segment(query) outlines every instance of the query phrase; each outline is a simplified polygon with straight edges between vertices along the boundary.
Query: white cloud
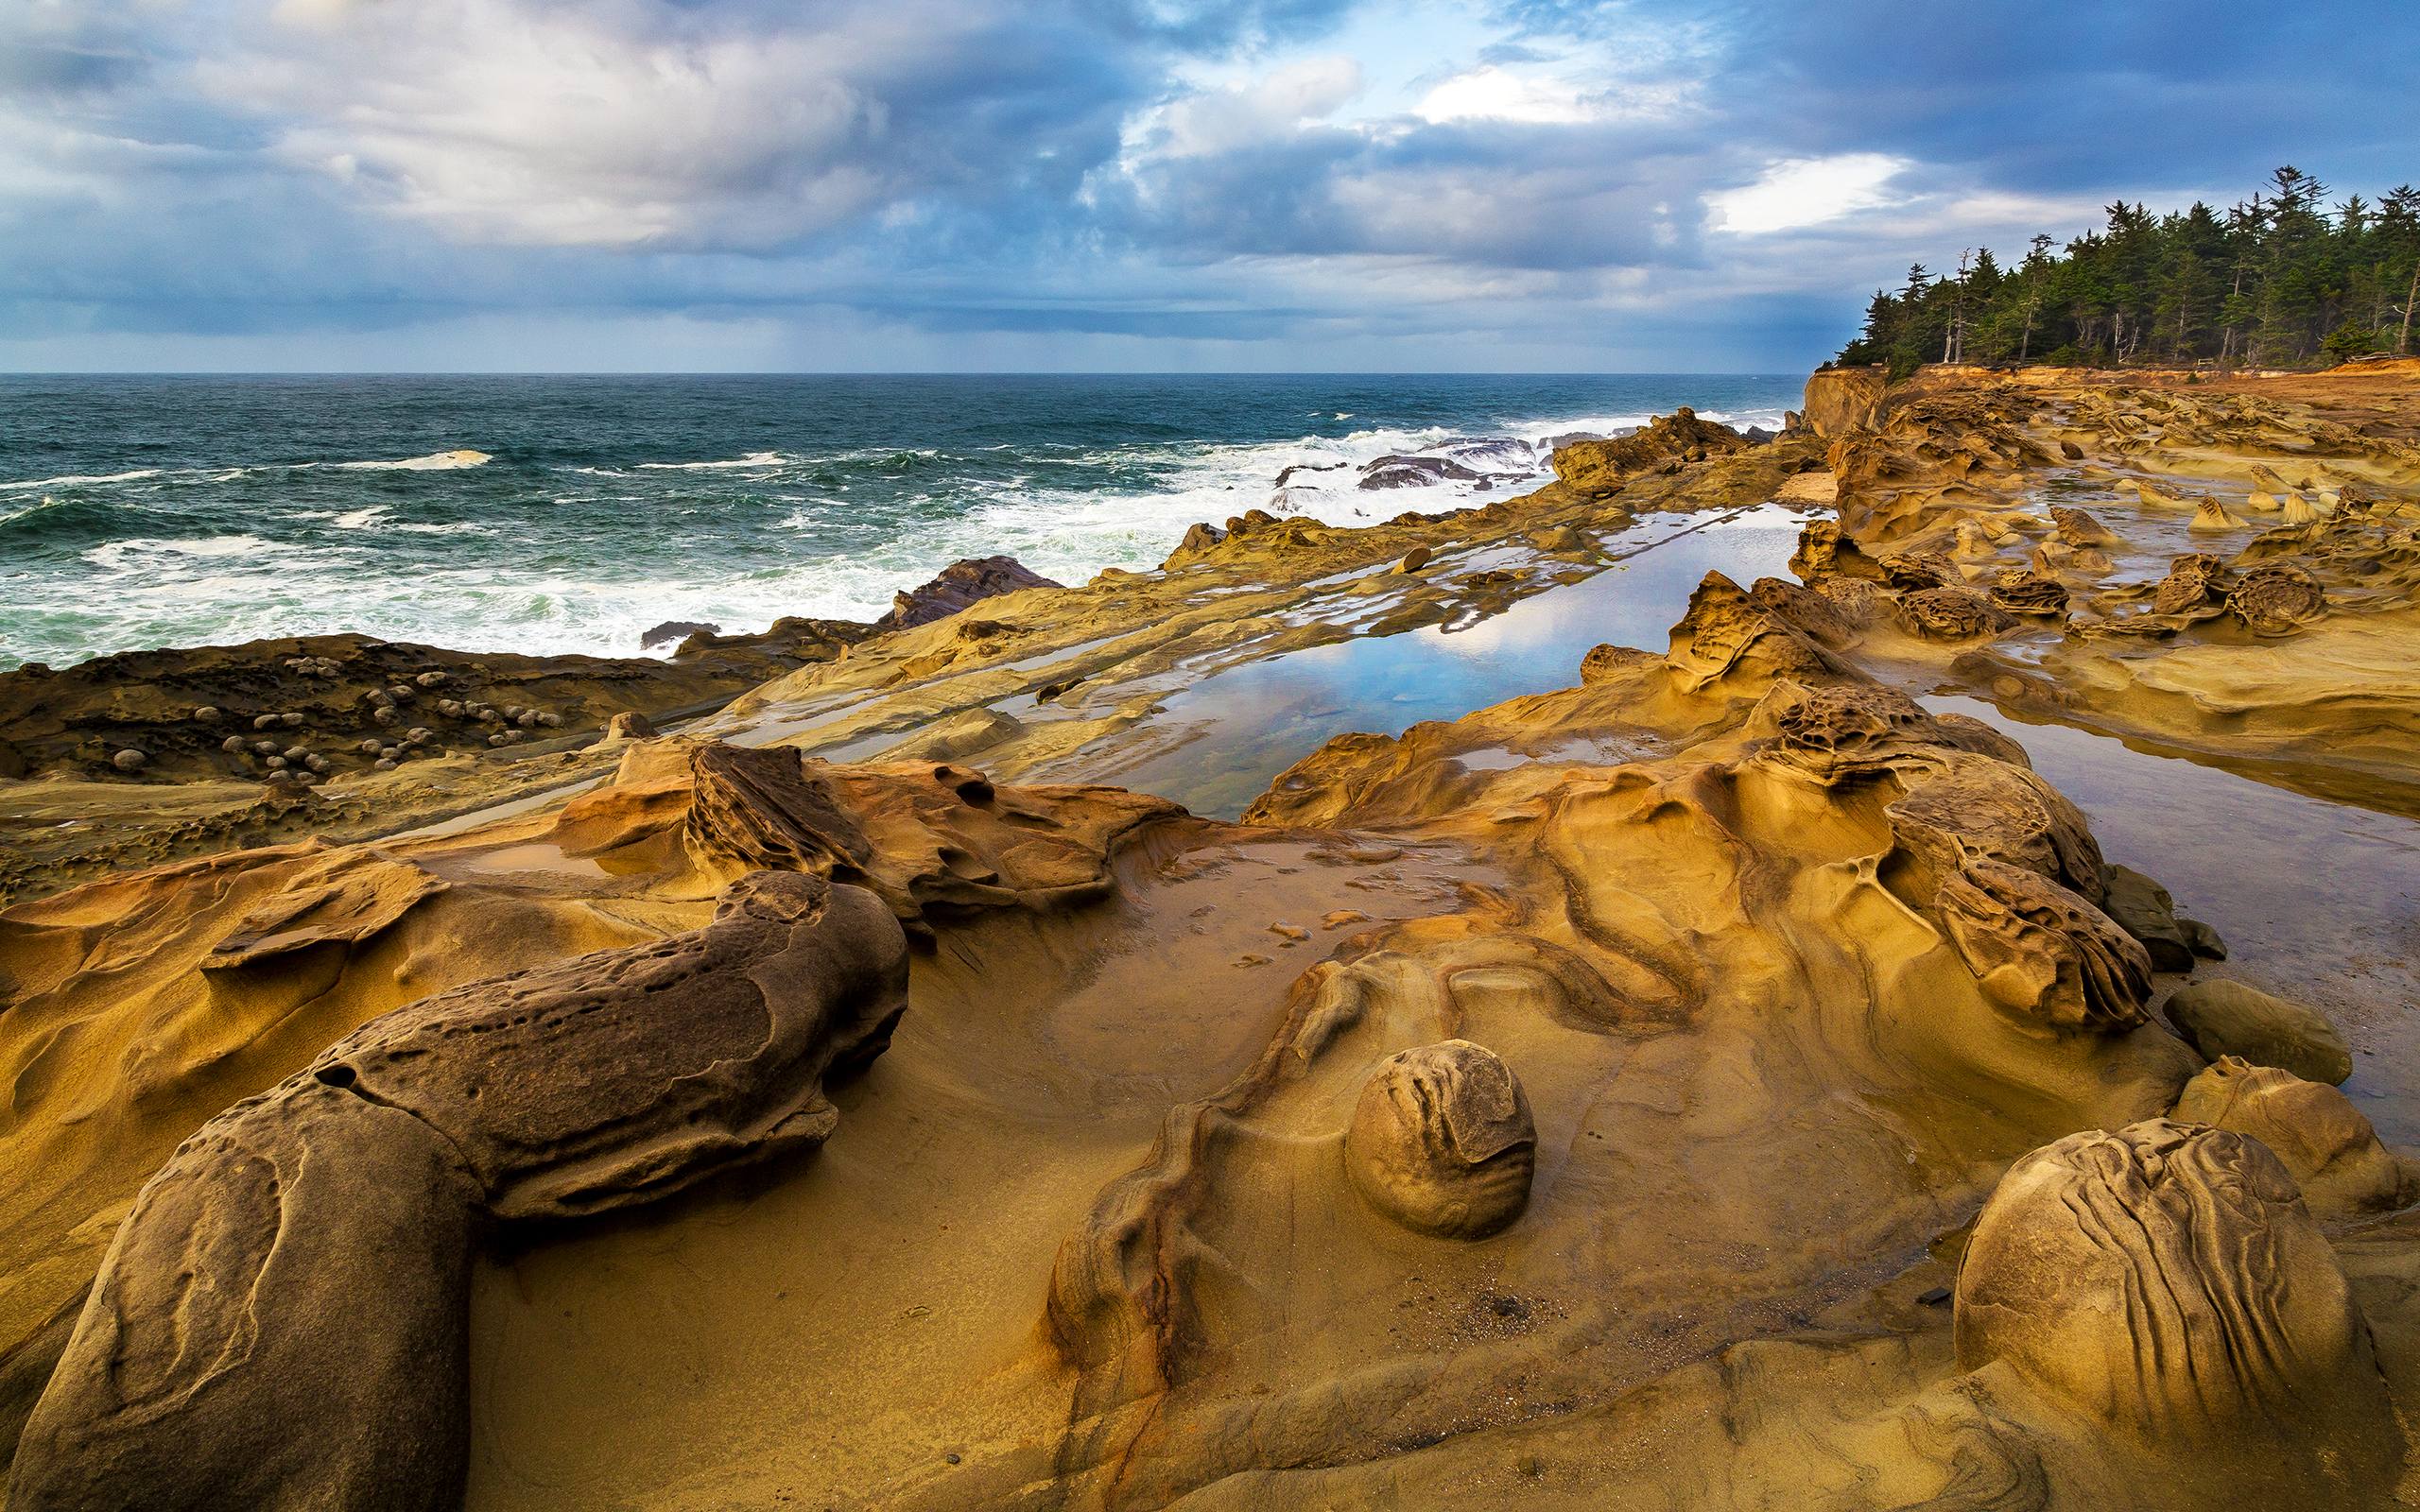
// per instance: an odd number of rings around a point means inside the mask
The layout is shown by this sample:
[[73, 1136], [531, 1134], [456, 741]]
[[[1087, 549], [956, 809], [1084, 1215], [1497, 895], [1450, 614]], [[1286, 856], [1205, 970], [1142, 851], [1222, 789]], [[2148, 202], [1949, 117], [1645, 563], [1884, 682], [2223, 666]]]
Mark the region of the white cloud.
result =
[[1156, 158], [1206, 157], [1285, 139], [1331, 116], [1361, 90], [1360, 66], [1350, 57], [1324, 56], [1306, 59], [1236, 84], [1208, 86], [1141, 113], [1126, 131], [1130, 148]]
[[1740, 234], [1761, 234], [1813, 226], [1895, 202], [1885, 187], [1911, 165], [1908, 160], [1879, 153], [1851, 153], [1813, 159], [1789, 159], [1772, 163], [1751, 184], [1703, 196], [1715, 229]]
[[1490, 119], [1539, 123], [1573, 123], [1589, 119], [1594, 112], [1588, 101], [1560, 79], [1528, 76], [1492, 65], [1454, 76], [1430, 90], [1414, 108], [1415, 114], [1433, 124], [1464, 119]]
[[285, 4], [258, 51], [205, 60], [196, 69], [200, 87], [228, 103], [285, 117], [277, 144], [288, 161], [315, 167], [465, 239], [520, 244], [616, 246], [716, 238], [756, 244], [829, 226], [870, 206], [884, 191], [878, 178], [852, 160], [852, 148], [883, 132], [886, 108], [838, 73], [829, 55], [801, 35], [651, 33], [648, 17], [626, 7], [562, 8], [511, 0], [442, 0], [400, 8]]

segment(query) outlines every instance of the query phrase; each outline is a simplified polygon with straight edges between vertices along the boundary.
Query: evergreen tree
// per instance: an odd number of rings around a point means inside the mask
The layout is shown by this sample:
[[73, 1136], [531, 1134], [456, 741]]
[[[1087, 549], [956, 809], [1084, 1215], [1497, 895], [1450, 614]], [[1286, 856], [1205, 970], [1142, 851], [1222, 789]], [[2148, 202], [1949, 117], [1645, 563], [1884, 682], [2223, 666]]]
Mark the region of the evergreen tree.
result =
[[2100, 364], [2312, 365], [2376, 352], [2411, 352], [2411, 327], [2420, 318], [2420, 190], [2405, 184], [2372, 201], [2352, 194], [2331, 207], [2326, 184], [2287, 164], [2248, 198], [2221, 212], [2203, 203], [2163, 214], [2123, 200], [2104, 208], [2105, 224], [2058, 248], [2048, 236], [2036, 236], [2020, 263], [2005, 267], [1987, 248], [1962, 254], [1955, 277], [1936, 278], [1917, 264], [1901, 288], [1876, 292], [1859, 335], [1840, 353], [1841, 363], [1880, 363], [1900, 376], [1927, 362]]

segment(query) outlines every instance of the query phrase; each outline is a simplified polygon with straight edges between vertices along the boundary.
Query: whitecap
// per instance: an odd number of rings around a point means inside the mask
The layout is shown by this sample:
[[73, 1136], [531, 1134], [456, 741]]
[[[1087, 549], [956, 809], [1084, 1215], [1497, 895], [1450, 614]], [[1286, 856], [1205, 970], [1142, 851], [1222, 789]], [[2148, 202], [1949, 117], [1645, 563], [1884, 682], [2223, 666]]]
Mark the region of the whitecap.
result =
[[161, 469], [138, 469], [111, 474], [92, 475], [63, 475], [42, 479], [7, 482], [0, 482], [0, 491], [16, 491], [53, 488], [102, 485], [141, 480], [160, 476]]
[[14, 510], [0, 514], [0, 525], [5, 525], [57, 507], [60, 501], [56, 497], [44, 494], [38, 502]]
[[330, 515], [330, 521], [336, 527], [346, 529], [357, 529], [368, 528], [375, 524], [388, 512], [389, 507], [384, 505], [374, 505], [366, 507]]
[[99, 544], [80, 554], [81, 559], [108, 570], [127, 565], [130, 558], [165, 556], [202, 558], [225, 558], [281, 549], [271, 542], [247, 533], [238, 535], [199, 538], [134, 538]]
[[450, 471], [482, 466], [493, 459], [492, 455], [469, 449], [457, 449], [425, 455], [395, 460], [369, 460], [299, 464], [304, 467], [323, 466], [344, 470], [420, 471]]
[[656, 471], [703, 471], [735, 469], [759, 469], [783, 466], [788, 459], [780, 453], [765, 451], [749, 454], [739, 458], [719, 460], [671, 463], [658, 462], [646, 462], [638, 464], [641, 469]]

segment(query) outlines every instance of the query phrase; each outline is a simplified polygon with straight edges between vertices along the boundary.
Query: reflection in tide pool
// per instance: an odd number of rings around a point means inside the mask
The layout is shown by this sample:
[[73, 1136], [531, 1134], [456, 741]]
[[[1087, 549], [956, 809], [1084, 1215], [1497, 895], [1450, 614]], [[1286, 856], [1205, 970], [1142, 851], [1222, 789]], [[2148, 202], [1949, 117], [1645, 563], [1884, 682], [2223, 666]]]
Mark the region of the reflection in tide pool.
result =
[[[1450, 719], [1519, 695], [1574, 685], [1585, 651], [1604, 642], [1661, 652], [1695, 588], [1708, 571], [1720, 571], [1741, 584], [1785, 572], [1806, 515], [1766, 505], [1655, 540], [1616, 565], [1582, 582], [1548, 590], [1465, 628], [1431, 627], [1301, 650], [1223, 672], [1169, 697], [1155, 722], [1168, 736], [1125, 765], [1084, 765], [1082, 777], [1167, 796], [1204, 815], [1233, 818], [1282, 771], [1339, 733], [1357, 730], [1393, 734], [1421, 720]], [[1625, 542], [1613, 536], [1603, 545], [1619, 554]]]
[[2420, 1025], [2409, 1009], [2420, 995], [2420, 822], [2266, 784], [2223, 769], [2069, 727], [2019, 722], [1984, 701], [1962, 696], [1923, 698], [1927, 709], [1971, 714], [2004, 730], [2024, 745], [2036, 770], [2084, 811], [2108, 858], [2146, 872], [2169, 889], [2181, 910], [2216, 927], [2230, 950], [2229, 961], [2197, 973], [2237, 977], [2327, 1013], [2356, 1050], [2355, 1073], [2345, 1089], [2392, 1143], [2420, 1141]]

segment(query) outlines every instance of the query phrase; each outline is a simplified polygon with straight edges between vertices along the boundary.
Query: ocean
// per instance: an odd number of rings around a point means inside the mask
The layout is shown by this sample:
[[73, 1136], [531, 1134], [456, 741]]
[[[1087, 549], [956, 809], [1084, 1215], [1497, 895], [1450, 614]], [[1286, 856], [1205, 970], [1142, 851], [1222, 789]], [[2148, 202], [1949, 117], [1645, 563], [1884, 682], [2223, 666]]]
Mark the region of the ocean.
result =
[[[1510, 497], [1547, 477], [1546, 441], [1570, 433], [1615, 434], [1683, 404], [1733, 424], [1775, 427], [1801, 392], [1795, 375], [1614, 375], [107, 376], [0, 376], [0, 666], [69, 663], [111, 651], [345, 631], [473, 650], [636, 655], [645, 630], [666, 620], [758, 630], [785, 614], [869, 619], [954, 558], [1004, 553], [1062, 582], [1158, 564], [1190, 524], [1260, 507], [1347, 524]], [[1433, 458], [1443, 476], [1388, 490], [1359, 487], [1368, 464], [1393, 454]]]

